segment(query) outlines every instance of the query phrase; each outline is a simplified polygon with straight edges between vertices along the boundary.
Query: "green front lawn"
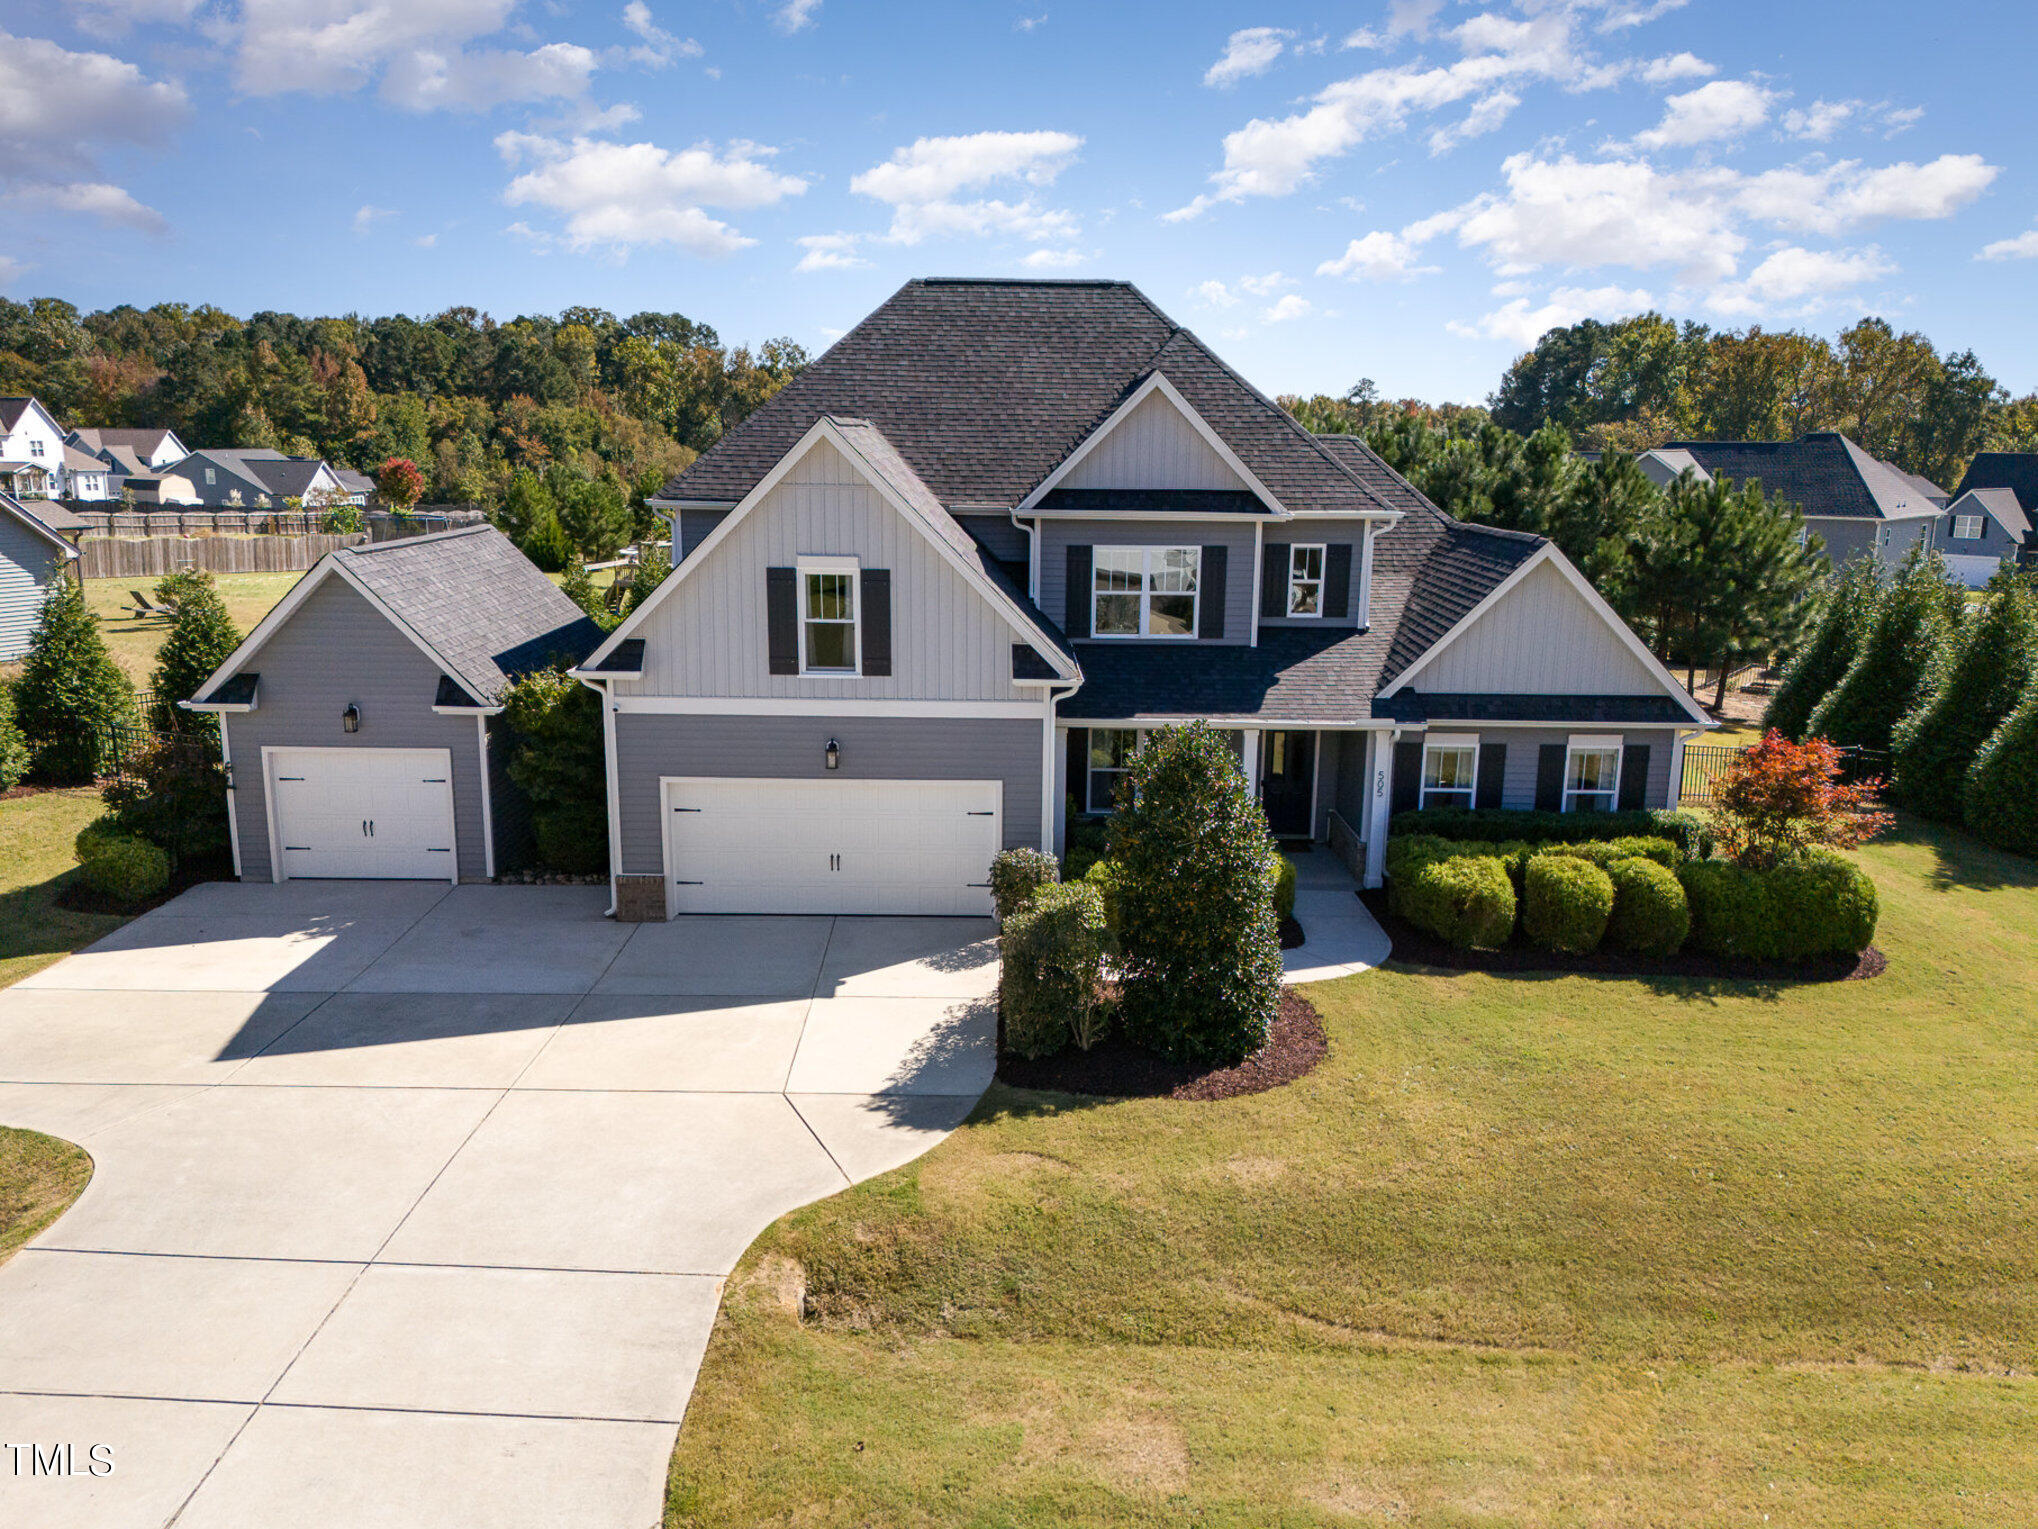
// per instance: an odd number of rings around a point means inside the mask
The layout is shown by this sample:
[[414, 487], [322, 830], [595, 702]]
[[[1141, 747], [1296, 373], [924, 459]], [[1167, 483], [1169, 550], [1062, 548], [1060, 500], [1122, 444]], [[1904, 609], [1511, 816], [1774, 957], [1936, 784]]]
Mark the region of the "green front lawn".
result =
[[56, 906], [55, 897], [77, 872], [72, 844], [79, 829], [105, 810], [96, 786], [51, 790], [0, 801], [0, 898], [0, 988], [12, 984], [107, 934], [128, 920], [118, 915], [78, 913]]
[[1310, 989], [1332, 1034], [1330, 1061], [1294, 1087], [1225, 1104], [1095, 1103], [994, 1088], [968, 1126], [917, 1163], [787, 1218], [758, 1241], [737, 1273], [674, 1458], [667, 1523], [933, 1524], [1992, 1525], [2038, 1518], [2038, 999], [2038, 866], [1919, 824], [1864, 852], [1882, 890], [1885, 977], [1832, 986], [1446, 974], [1399, 967]]
[[92, 1173], [92, 1161], [83, 1150], [70, 1143], [36, 1132], [0, 1126], [0, 1264], [4, 1262], [21, 1246], [54, 1221], [83, 1191]]

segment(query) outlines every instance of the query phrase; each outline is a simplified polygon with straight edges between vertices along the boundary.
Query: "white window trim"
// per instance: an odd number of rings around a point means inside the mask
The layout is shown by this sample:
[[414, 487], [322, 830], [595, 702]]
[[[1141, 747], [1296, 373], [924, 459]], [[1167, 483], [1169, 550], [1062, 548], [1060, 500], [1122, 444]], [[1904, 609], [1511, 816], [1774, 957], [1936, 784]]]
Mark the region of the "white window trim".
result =
[[[1099, 545], [1092, 548], [1089, 633], [1097, 640], [1196, 641], [1200, 631], [1201, 597], [1203, 584], [1202, 549], [1200, 545]], [[1188, 553], [1194, 560], [1195, 585], [1188, 631], [1184, 633], [1156, 633], [1149, 630], [1150, 603], [1155, 593], [1151, 587], [1155, 554]], [[1107, 554], [1138, 554], [1141, 560], [1141, 586], [1139, 590], [1139, 630], [1131, 633], [1105, 633], [1099, 630], [1097, 615], [1099, 597], [1106, 595], [1122, 596], [1132, 591], [1101, 591], [1096, 588], [1098, 555]], [[1176, 595], [1179, 591], [1161, 591], [1165, 595]]]
[[[1289, 549], [1289, 565], [1287, 583], [1286, 615], [1288, 619], [1323, 619], [1325, 611], [1328, 571], [1327, 544], [1315, 543], [1291, 543]], [[1298, 584], [1307, 585], [1313, 583], [1316, 587], [1316, 609], [1312, 612], [1299, 612], [1294, 609], [1295, 592]], [[1297, 556], [1314, 550], [1318, 557], [1318, 573], [1314, 579], [1298, 578], [1296, 571]]]
[[[1574, 796], [1611, 796], [1605, 811], [1618, 811], [1622, 773], [1625, 755], [1624, 735], [1609, 735], [1572, 735], [1568, 736], [1561, 810], [1566, 813], [1573, 811]], [[1611, 787], [1606, 791], [1578, 792], [1571, 787], [1571, 764], [1574, 757], [1581, 752], [1605, 751], [1610, 749], [1614, 756], [1614, 773]]]
[[1963, 514], [1953, 517], [1951, 536], [1953, 540], [1966, 541], [1983, 539], [1983, 516]]
[[[1425, 736], [1422, 759], [1418, 775], [1418, 808], [1427, 808], [1432, 788], [1427, 785], [1427, 762], [1432, 750], [1470, 750], [1472, 754], [1472, 776], [1469, 788], [1470, 799], [1465, 805], [1469, 808], [1477, 806], [1478, 780], [1480, 764], [1479, 735], [1475, 733], [1465, 734], [1431, 733]], [[1466, 793], [1467, 787], [1448, 788], [1448, 794], [1454, 796]], [[1441, 792], [1447, 788], [1436, 788]]]
[[[855, 557], [819, 556], [797, 558], [799, 654], [800, 676], [823, 679], [858, 678], [861, 674], [861, 622], [862, 612], [859, 559]], [[853, 663], [850, 668], [820, 668], [809, 666], [807, 646], [808, 624], [808, 575], [829, 573], [849, 575], [851, 595], [851, 641]]]
[[[1149, 729], [1125, 727], [1088, 728], [1085, 738], [1083, 780], [1083, 803], [1085, 816], [1107, 815], [1115, 810], [1110, 801], [1100, 808], [1092, 802], [1092, 778], [1097, 771], [1090, 764], [1090, 750], [1093, 745], [1095, 734], [1099, 732], [1130, 732], [1135, 736], [1134, 753], [1142, 746]], [[1115, 775], [1127, 773], [1123, 768], [1104, 772]]]

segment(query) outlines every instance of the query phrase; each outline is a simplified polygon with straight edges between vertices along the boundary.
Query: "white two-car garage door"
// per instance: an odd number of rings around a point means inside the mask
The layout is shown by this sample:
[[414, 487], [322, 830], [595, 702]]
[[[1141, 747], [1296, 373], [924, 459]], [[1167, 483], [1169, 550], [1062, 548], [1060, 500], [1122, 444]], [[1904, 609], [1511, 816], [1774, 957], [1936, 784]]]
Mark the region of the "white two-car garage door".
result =
[[264, 749], [275, 878], [362, 878], [458, 880], [450, 751], [442, 749], [315, 748], [297, 749]]
[[986, 915], [992, 910], [987, 885], [989, 864], [1002, 846], [1002, 782], [938, 780], [757, 780], [714, 778], [667, 778], [664, 783], [665, 853], [674, 913], [801, 913]]

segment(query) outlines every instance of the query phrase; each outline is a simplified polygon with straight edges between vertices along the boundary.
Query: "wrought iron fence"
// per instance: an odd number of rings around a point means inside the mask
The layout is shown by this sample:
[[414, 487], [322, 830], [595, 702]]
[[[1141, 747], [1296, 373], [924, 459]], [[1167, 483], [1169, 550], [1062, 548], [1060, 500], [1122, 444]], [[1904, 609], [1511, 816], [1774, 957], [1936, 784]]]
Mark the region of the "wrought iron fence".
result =
[[100, 763], [102, 795], [125, 826], [168, 851], [174, 865], [191, 858], [201, 863], [224, 852], [227, 846], [226, 805], [227, 778], [216, 737], [203, 730], [162, 732], [146, 725], [146, 712], [141, 725], [109, 725]]
[[1679, 804], [1703, 804], [1712, 802], [1714, 787], [1719, 779], [1744, 750], [1740, 746], [1722, 745], [1687, 745], [1682, 754], [1682, 776], [1678, 797]]

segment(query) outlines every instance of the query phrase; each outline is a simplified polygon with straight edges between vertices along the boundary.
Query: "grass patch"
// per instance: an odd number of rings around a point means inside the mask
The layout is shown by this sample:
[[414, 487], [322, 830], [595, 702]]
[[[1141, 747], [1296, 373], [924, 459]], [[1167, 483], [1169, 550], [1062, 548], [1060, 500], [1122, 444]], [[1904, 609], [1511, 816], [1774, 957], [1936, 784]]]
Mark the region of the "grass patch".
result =
[[55, 897], [77, 873], [72, 844], [79, 829], [105, 810], [96, 787], [56, 789], [0, 801], [0, 842], [7, 850], [0, 858], [0, 987], [12, 984], [125, 924], [127, 916], [76, 912], [56, 906]]
[[53, 1222], [79, 1196], [92, 1174], [92, 1161], [83, 1150], [70, 1143], [37, 1132], [0, 1126], [0, 1262], [4, 1262], [20, 1247]]
[[[1326, 1523], [1715, 1524], [1986, 1524], [2038, 1518], [2038, 1161], [2038, 1004], [2038, 866], [1909, 822], [1863, 854], [1882, 889], [1888, 973], [1871, 985], [1442, 973], [1399, 966], [1309, 990], [1330, 1032], [1331, 1058], [1291, 1088], [1219, 1104], [1109, 1103], [994, 1089], [964, 1130], [917, 1163], [785, 1219], [751, 1249], [718, 1329], [674, 1461], [668, 1523]], [[797, 1270], [803, 1318], [787, 1315], [785, 1270]]]
[[[98, 622], [111, 654], [138, 687], [147, 688], [161, 644], [172, 626], [165, 618], [137, 618], [122, 608], [130, 599], [130, 591], [139, 590], [153, 600], [154, 576], [125, 579], [97, 578], [84, 580], [86, 605]], [[244, 637], [303, 576], [300, 572], [223, 574], [214, 575], [215, 585], [237, 627]]]

